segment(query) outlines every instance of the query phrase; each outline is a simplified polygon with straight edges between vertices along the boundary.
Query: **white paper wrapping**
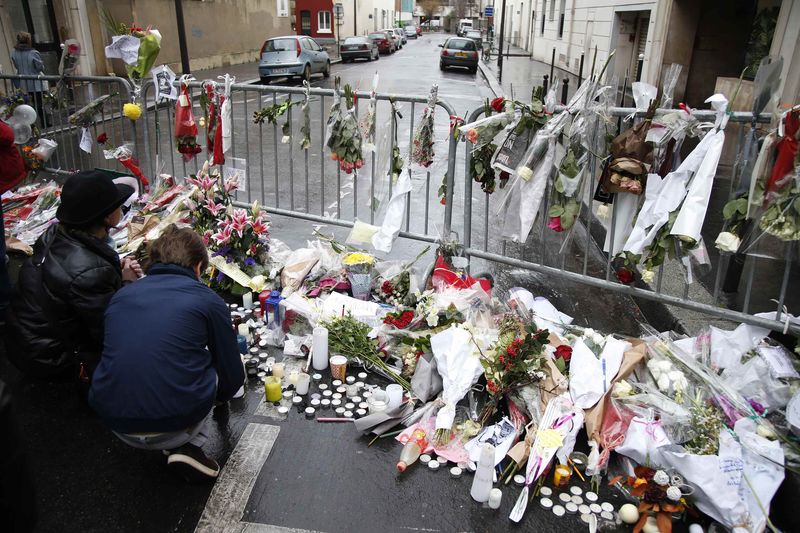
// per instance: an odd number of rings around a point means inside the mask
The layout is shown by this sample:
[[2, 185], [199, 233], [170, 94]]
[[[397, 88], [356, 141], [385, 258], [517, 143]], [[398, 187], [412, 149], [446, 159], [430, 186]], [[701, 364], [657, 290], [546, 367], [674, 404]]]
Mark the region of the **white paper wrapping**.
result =
[[454, 325], [448, 329], [431, 337], [431, 348], [437, 363], [438, 371], [442, 378], [443, 384], [443, 390], [441, 398], [445, 405], [440, 409], [436, 419], [436, 429], [451, 429], [455, 416], [455, 406], [465, 395], [483, 373], [483, 368], [478, 357], [473, 352], [473, 346], [470, 333]]
[[562, 326], [572, 324], [573, 317], [561, 312], [545, 297], [534, 297], [529, 310], [534, 314], [533, 319], [539, 329], [549, 329], [561, 337], [564, 331]]
[[630, 349], [630, 343], [612, 338], [608, 338], [599, 359], [586, 345], [580, 337], [575, 343], [570, 364], [570, 376], [569, 389], [572, 400], [576, 407], [587, 409], [595, 405], [611, 387], [611, 382], [619, 370], [625, 350]]
[[233, 126], [232, 121], [231, 90], [231, 86], [236, 80], [227, 74], [226, 73], [224, 83], [224, 100], [220, 109], [222, 130], [222, 147], [223, 153], [227, 153], [230, 149], [232, 145], [232, 132]]
[[401, 172], [388, 203], [383, 223], [378, 231], [372, 238], [372, 244], [375, 249], [387, 253], [391, 252], [394, 241], [398, 236], [402, 226], [404, 216], [406, 200], [405, 195], [412, 191], [412, 185], [409, 173]]
[[[639, 199], [638, 195], [630, 194], [617, 194], [614, 199], [613, 209], [615, 209], [615, 214], [609, 218], [609, 225], [613, 224], [606, 233], [606, 238], [603, 250], [610, 253], [613, 257], [622, 251], [625, 244], [633, 229], [633, 222], [636, 215]], [[648, 186], [645, 191], [650, 191], [650, 183], [656, 183], [656, 191], [660, 188], [661, 178], [656, 174], [650, 174], [647, 179]], [[611, 237], [613, 234], [613, 251], [611, 248]]]
[[730, 331], [711, 326], [711, 362], [713, 367], [720, 369], [738, 365], [742, 356], [757, 346], [761, 340], [771, 333], [768, 329], [741, 323], [735, 330]]
[[504, 209], [505, 213], [502, 236], [514, 242], [525, 243], [539, 211], [549, 177], [553, 169], [556, 148], [555, 137], [551, 137], [548, 141], [548, 147], [544, 156], [533, 171], [533, 177], [529, 180], [520, 179], [519, 175], [515, 175], [514, 183], [508, 193], [509, 202]]
[[105, 51], [106, 57], [110, 59], [115, 58], [122, 59], [126, 64], [131, 65], [136, 64], [138, 60], [138, 55], [140, 44], [140, 39], [132, 35], [116, 35], [112, 37], [112, 43], [105, 47]]

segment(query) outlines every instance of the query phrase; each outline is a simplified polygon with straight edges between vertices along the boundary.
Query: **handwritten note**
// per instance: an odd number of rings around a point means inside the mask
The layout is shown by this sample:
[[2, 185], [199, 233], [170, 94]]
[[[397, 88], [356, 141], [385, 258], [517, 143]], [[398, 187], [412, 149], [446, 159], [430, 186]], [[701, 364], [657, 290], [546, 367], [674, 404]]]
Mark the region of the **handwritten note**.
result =
[[758, 347], [758, 352], [767, 362], [770, 367], [772, 373], [775, 378], [783, 379], [788, 378], [800, 378], [800, 375], [794, 367], [791, 360], [783, 348], [779, 347], [767, 346]]
[[92, 149], [93, 141], [92, 136], [88, 128], [83, 128], [81, 138], [79, 145], [81, 150], [87, 153], [91, 153]]

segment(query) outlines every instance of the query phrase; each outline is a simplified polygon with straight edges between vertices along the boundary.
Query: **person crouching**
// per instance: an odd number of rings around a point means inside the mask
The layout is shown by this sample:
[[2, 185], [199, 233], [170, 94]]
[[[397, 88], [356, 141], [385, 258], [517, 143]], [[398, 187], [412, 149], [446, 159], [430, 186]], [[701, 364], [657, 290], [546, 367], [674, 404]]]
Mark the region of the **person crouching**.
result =
[[244, 383], [245, 375], [230, 317], [229, 309], [221, 298], [198, 279], [210, 260], [201, 238], [190, 228], [178, 228], [172, 225], [148, 246], [149, 266], [143, 279], [118, 291], [112, 299], [106, 312], [104, 350], [89, 393], [89, 403], [115, 434], [126, 444], [140, 449], [161, 450], [168, 454], [167, 463], [190, 480], [217, 478], [220, 468], [216, 461], [206, 456], [201, 449], [208, 437], [206, 419], [217, 402], [228, 402]]

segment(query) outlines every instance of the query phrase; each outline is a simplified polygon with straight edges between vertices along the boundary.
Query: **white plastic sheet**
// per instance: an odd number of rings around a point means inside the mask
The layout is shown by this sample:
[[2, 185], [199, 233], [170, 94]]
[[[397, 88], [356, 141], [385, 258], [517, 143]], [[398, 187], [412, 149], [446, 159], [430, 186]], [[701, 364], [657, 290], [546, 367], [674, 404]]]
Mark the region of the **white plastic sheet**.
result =
[[389, 201], [383, 223], [378, 231], [372, 238], [372, 244], [375, 249], [387, 253], [391, 252], [394, 241], [398, 236], [402, 226], [405, 211], [406, 195], [412, 191], [412, 185], [409, 173], [401, 171]]
[[[615, 213], [613, 217], [609, 216], [609, 226], [613, 221], [613, 226], [606, 233], [606, 239], [604, 245], [604, 250], [614, 256], [621, 252], [633, 229], [633, 223], [636, 216], [639, 200], [639, 196], [632, 194], [616, 194], [614, 200], [613, 209], [615, 209]], [[661, 182], [661, 178], [656, 174], [649, 174], [647, 180], [648, 185], [645, 194], [651, 189], [650, 184], [656, 182], [656, 193]], [[613, 234], [613, 250], [611, 250], [611, 237]]]
[[473, 352], [473, 346], [470, 333], [454, 325], [448, 329], [431, 337], [431, 346], [443, 383], [443, 391], [441, 397], [445, 405], [437, 413], [436, 424], [436, 429], [451, 429], [455, 418], [455, 406], [475, 383], [483, 372], [483, 368], [478, 357]]
[[746, 324], [741, 324], [734, 330], [730, 332], [710, 325], [711, 337], [711, 362], [713, 367], [721, 369], [737, 365], [743, 355], [757, 346], [761, 340], [770, 333], [768, 329]]
[[233, 128], [232, 117], [232, 105], [230, 100], [231, 96], [231, 86], [235, 81], [235, 77], [231, 77], [229, 74], [225, 74], [224, 79], [224, 100], [221, 107], [222, 143], [222, 147], [223, 153], [227, 153], [230, 149], [232, 145], [232, 132]]
[[608, 338], [599, 358], [587, 347], [580, 337], [575, 343], [570, 364], [570, 374], [569, 389], [572, 400], [576, 407], [587, 409], [595, 405], [611, 387], [611, 382], [619, 370], [625, 351], [631, 347], [630, 343], [613, 338]]

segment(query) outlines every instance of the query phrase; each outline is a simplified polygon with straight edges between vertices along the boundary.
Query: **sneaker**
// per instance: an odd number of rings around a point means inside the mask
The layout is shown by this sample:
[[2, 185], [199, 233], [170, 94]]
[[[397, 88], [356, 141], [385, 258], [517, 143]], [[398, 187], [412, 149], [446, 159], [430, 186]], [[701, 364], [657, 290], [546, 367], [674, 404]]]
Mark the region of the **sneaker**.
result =
[[175, 469], [181, 472], [186, 479], [190, 481], [198, 479], [216, 479], [219, 474], [220, 466], [215, 460], [208, 458], [200, 448], [191, 444], [186, 444], [172, 451], [168, 457], [167, 463]]

